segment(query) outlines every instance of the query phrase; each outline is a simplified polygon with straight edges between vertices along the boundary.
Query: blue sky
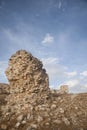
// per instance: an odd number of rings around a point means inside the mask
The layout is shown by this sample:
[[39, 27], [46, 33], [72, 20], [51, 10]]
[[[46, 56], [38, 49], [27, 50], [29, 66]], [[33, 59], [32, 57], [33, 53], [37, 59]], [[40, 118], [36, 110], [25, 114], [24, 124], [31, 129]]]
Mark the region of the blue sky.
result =
[[63, 84], [68, 84], [69, 86], [70, 92], [87, 92], [87, 37], [87, 0], [0, 0], [0, 82], [7, 82], [7, 79], [4, 73], [5, 70], [8, 65], [8, 61], [11, 55], [20, 49], [24, 49], [30, 52], [35, 56], [39, 58], [43, 63], [49, 75], [50, 85], [51, 88], [54, 88], [59, 89], [59, 86]]

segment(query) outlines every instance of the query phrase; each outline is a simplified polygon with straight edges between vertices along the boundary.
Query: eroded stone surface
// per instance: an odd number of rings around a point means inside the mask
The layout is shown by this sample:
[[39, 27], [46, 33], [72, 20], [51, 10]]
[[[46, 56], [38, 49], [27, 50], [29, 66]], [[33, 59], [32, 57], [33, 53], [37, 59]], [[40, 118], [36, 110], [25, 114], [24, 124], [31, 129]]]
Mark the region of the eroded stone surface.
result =
[[48, 91], [49, 82], [48, 75], [46, 73], [45, 69], [42, 68], [43, 66], [41, 61], [36, 58], [31, 55], [33, 54], [26, 52], [28, 51], [23, 50], [19, 50], [21, 51], [17, 51], [14, 55], [12, 55], [9, 61], [9, 65], [6, 71], [6, 75], [9, 81], [10, 85], [10, 93], [18, 93], [29, 92], [27, 93], [31, 92], [35, 92], [34, 91], [38, 93], [38, 91]]

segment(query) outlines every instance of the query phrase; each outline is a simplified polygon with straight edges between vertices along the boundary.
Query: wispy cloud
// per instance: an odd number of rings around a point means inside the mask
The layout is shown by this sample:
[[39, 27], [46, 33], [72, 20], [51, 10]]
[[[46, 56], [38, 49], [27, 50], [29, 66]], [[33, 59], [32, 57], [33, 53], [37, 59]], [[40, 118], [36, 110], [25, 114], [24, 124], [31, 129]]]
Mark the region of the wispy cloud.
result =
[[77, 72], [75, 71], [71, 71], [73, 72], [65, 72], [65, 75], [69, 77], [73, 77], [77, 75]]
[[43, 63], [44, 65], [55, 64], [59, 62], [59, 59], [55, 57], [51, 57], [47, 58], [42, 58]]
[[50, 57], [48, 58], [42, 58], [43, 63], [44, 65], [47, 69], [50, 75], [51, 73], [51, 75], [54, 74], [52, 75], [56, 74], [61, 76], [59, 77], [63, 76], [64, 77], [71, 78], [76, 76], [77, 74], [77, 72], [76, 71], [68, 72], [67, 73], [66, 68], [69, 69], [65, 66], [61, 65], [60, 60], [60, 58], [54, 57]]
[[62, 3], [63, 2], [59, 1], [58, 6], [59, 9], [61, 9], [62, 5]]
[[79, 85], [79, 80], [75, 79], [74, 79], [67, 81], [63, 84], [66, 84], [70, 87], [77, 87], [75, 86]]
[[0, 61], [0, 71], [1, 73], [4, 69], [5, 68], [6, 68], [8, 63], [6, 62], [8, 61]]
[[0, 61], [0, 82], [7, 82], [7, 77], [6, 79], [5, 71], [7, 67], [7, 63], [8, 65], [7, 61]]
[[61, 74], [64, 68], [63, 69], [61, 65], [59, 65], [60, 60], [58, 59], [60, 58], [54, 57], [49, 57], [47, 58], [42, 58], [42, 63], [43, 61], [44, 66], [47, 70], [48, 73], [50, 77], [55, 77], [59, 75], [60, 75], [60, 72]]
[[85, 84], [84, 87], [85, 88], [87, 89], [87, 84]]
[[87, 77], [87, 71], [82, 71], [84, 72], [80, 73], [81, 76]]
[[54, 42], [54, 38], [51, 34], [47, 33], [43, 39], [42, 42], [44, 44], [53, 43]]

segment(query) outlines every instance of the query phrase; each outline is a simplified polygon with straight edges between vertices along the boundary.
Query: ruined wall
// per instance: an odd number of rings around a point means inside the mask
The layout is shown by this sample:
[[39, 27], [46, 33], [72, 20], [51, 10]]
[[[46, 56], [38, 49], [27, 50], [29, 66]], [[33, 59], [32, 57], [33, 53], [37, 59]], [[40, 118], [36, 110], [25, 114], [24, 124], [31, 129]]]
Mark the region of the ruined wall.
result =
[[62, 94], [66, 94], [70, 92], [69, 91], [68, 85], [62, 85], [61, 87], [60, 85], [60, 90], [58, 91]]
[[34, 105], [39, 103], [41, 104], [46, 102], [46, 100], [45, 100], [48, 96], [50, 91], [49, 86], [49, 79], [47, 74], [45, 70], [44, 68], [43, 70], [43, 65], [41, 61], [33, 56], [32, 55], [32, 54], [24, 50], [19, 50], [21, 51], [18, 51], [14, 54], [13, 54], [9, 60], [8, 68], [6, 70], [6, 75], [8, 79], [9, 83], [9, 87], [10, 93], [8, 97], [6, 98], [7, 102], [7, 105], [4, 109], [2, 106], [3, 111], [3, 115], [6, 115], [6, 112], [10, 110], [11, 112], [17, 114], [22, 112], [26, 110], [27, 111], [29, 110], [30, 104]]
[[45, 91], [49, 89], [48, 86], [49, 86], [49, 82], [48, 75], [46, 73], [45, 69], [42, 68], [43, 66], [41, 61], [36, 58], [31, 55], [33, 54], [26, 52], [28, 51], [23, 50], [19, 50], [21, 51], [17, 51], [14, 55], [12, 55], [9, 61], [9, 65], [6, 71], [6, 75], [9, 81], [10, 85], [10, 93], [20, 93], [25, 92], [25, 91], [29, 93], [29, 92], [38, 91]]

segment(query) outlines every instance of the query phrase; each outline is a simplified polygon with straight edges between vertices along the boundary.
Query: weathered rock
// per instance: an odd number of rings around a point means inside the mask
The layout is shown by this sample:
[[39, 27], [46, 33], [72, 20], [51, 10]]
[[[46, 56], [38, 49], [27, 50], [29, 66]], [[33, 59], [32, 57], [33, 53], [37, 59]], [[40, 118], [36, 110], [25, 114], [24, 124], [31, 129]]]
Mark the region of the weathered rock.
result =
[[63, 114], [64, 114], [64, 112], [63, 108], [60, 108], [60, 113]]
[[17, 51], [14, 55], [12, 55], [9, 61], [9, 65], [7, 69], [6, 70], [6, 74], [10, 84], [9, 86], [10, 90], [10, 94], [7, 99], [7, 103], [11, 110], [11, 112], [15, 112], [16, 114], [20, 114], [22, 112], [26, 109], [28, 112], [28, 109], [31, 109], [29, 105], [30, 104], [34, 104], [30, 106], [32, 107], [36, 104], [44, 104], [45, 98], [47, 98], [47, 95], [49, 95], [49, 90], [50, 92], [49, 85], [49, 79], [47, 74], [45, 70], [44, 68], [43, 70], [43, 65], [41, 61], [36, 58], [32, 56], [32, 54], [24, 50], [19, 50], [21, 51]]
[[43, 66], [41, 61], [36, 58], [31, 55], [33, 54], [26, 52], [28, 51], [23, 50], [19, 50], [21, 51], [17, 51], [14, 55], [12, 55], [9, 61], [9, 65], [6, 71], [6, 75], [10, 83], [10, 93], [18, 93], [29, 92], [27, 93], [31, 92], [36, 93], [44, 91], [48, 91], [49, 87], [48, 89], [49, 84], [48, 75], [46, 73], [45, 69], [42, 68]]
[[19, 122], [17, 122], [15, 126], [15, 128], [17, 128], [22, 124]]
[[60, 119], [57, 119], [53, 120], [53, 123], [58, 125], [61, 124], [62, 121], [58, 120]]
[[56, 104], [52, 104], [51, 107], [51, 109], [55, 109], [57, 107]]
[[70, 125], [70, 123], [68, 119], [64, 117], [63, 116], [62, 120], [66, 125]]
[[7, 129], [7, 125], [3, 124], [1, 124], [1, 128], [2, 130], [6, 130]]
[[22, 124], [26, 124], [26, 120], [24, 120], [20, 123]]
[[24, 119], [24, 115], [23, 114], [19, 116], [18, 115], [17, 121], [20, 122]]
[[37, 122], [42, 122], [43, 121], [43, 117], [39, 116], [37, 118]]
[[36, 124], [32, 124], [25, 130], [36, 130], [37, 129], [37, 125]]

